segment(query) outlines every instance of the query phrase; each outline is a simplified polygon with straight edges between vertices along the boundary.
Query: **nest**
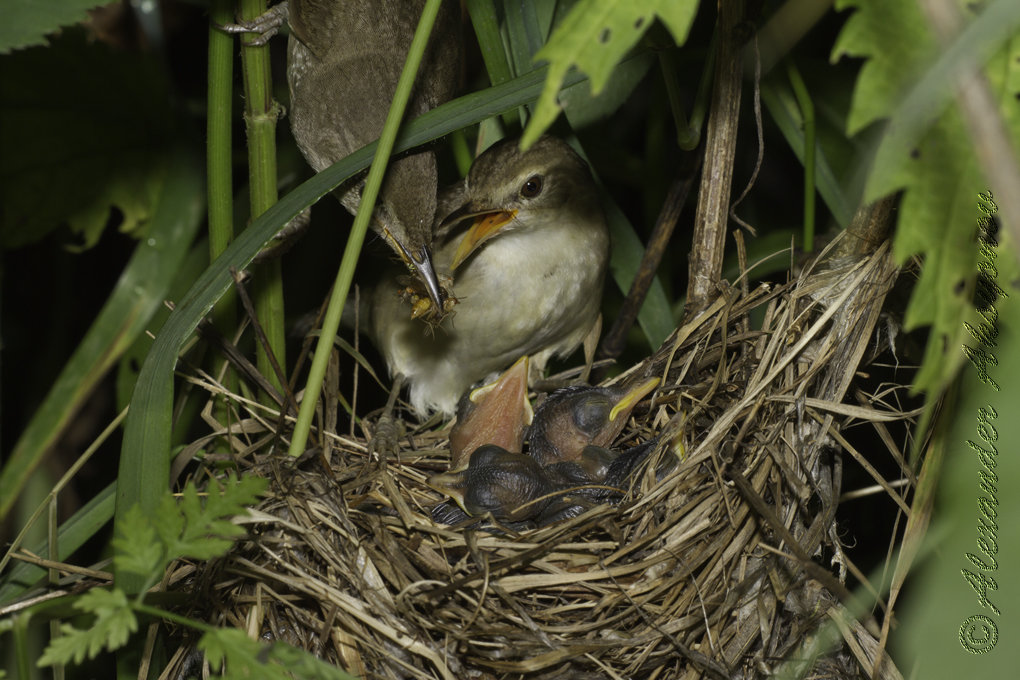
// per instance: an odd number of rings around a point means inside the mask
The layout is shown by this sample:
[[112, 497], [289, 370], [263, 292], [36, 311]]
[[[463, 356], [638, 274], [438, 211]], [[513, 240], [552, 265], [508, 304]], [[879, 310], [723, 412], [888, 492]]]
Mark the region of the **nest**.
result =
[[[831, 257], [786, 285], [724, 290], [712, 306], [676, 330], [658, 351], [625, 373], [662, 376], [661, 386], [634, 414], [616, 446], [656, 440], [655, 451], [620, 503], [599, 505], [571, 519], [521, 533], [492, 526], [466, 530], [434, 523], [429, 511], [444, 499], [424, 482], [448, 466], [447, 430], [422, 428], [401, 434], [396, 456], [381, 455], [369, 446], [370, 438], [337, 433], [336, 395], [327, 394], [319, 422], [319, 447], [296, 462], [272, 445], [281, 438], [252, 411], [211, 435], [229, 443], [238, 466], [271, 479], [271, 492], [248, 519], [249, 536], [226, 557], [207, 563], [174, 565], [169, 588], [192, 591], [193, 616], [296, 645], [359, 676], [386, 678], [737, 678], [769, 676], [786, 663], [803, 677], [900, 677], [879, 644], [876, 626], [858, 623], [846, 610], [845, 563], [833, 522], [841, 486], [842, 427], [851, 420], [891, 420], [904, 414], [842, 403], [871, 339], [883, 300], [897, 274], [886, 247], [860, 259]], [[186, 672], [187, 639], [171, 667]], [[387, 422], [363, 421], [367, 436], [387, 429]], [[668, 464], [672, 471], [657, 481], [655, 471]]]

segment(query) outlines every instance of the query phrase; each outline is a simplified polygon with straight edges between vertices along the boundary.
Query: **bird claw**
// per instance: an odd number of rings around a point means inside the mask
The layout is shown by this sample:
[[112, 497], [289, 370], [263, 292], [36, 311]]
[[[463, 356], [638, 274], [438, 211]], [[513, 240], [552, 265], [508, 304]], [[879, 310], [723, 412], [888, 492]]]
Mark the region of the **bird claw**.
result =
[[276, 5], [257, 17], [247, 20], [239, 20], [233, 24], [216, 24], [217, 28], [229, 34], [258, 34], [248, 44], [255, 46], [261, 46], [267, 44], [270, 38], [276, 35], [289, 18], [289, 7], [286, 1]]

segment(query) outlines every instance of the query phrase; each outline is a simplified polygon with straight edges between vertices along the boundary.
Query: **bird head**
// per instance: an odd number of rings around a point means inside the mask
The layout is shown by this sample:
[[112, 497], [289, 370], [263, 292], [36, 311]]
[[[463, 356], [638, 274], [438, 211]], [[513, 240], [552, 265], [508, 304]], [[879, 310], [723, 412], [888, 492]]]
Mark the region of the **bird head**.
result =
[[622, 430], [634, 406], [658, 385], [659, 378], [651, 378], [632, 385], [604, 387], [574, 386], [561, 389], [551, 394], [537, 409], [528, 436], [531, 454], [543, 465], [564, 461], [579, 461], [586, 446], [608, 447]]
[[601, 228], [604, 223], [595, 185], [587, 165], [564, 141], [544, 135], [526, 151], [521, 151], [517, 140], [505, 140], [493, 146], [476, 159], [463, 183], [455, 189], [453, 204], [439, 210], [437, 233], [446, 232], [465, 220], [473, 221], [461, 239], [453, 257], [451, 268], [456, 269], [486, 242], [500, 234], [512, 231], [540, 228], [553, 213], [558, 221], [571, 219], [580, 224], [591, 224]]
[[[431, 308], [441, 314], [444, 310], [449, 296], [440, 283], [433, 265], [431, 247], [433, 222], [437, 204], [435, 190], [436, 176], [435, 159], [431, 152], [419, 153], [393, 160], [389, 165], [379, 196], [379, 202], [373, 214], [373, 228], [382, 235], [393, 250], [399, 255], [431, 302]], [[409, 190], [413, 187], [421, 190]]]
[[511, 452], [494, 445], [486, 445], [475, 450], [466, 469], [433, 476], [426, 482], [430, 487], [449, 496], [468, 514], [476, 517], [491, 513], [496, 520], [507, 521], [523, 521], [540, 513], [548, 501], [542, 498], [553, 491], [553, 485], [536, 460], [524, 454]]

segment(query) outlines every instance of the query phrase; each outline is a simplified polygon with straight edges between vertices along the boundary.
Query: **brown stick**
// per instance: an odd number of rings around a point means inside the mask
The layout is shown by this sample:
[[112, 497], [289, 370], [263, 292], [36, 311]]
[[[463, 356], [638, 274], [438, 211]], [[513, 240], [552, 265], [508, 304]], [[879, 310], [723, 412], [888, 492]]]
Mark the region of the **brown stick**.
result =
[[627, 334], [634, 323], [661, 262], [690, 189], [700, 161], [696, 161], [693, 167], [686, 169], [682, 168], [670, 188], [657, 220], [638, 270], [620, 311], [608, 333], [603, 337], [598, 358], [617, 358], [624, 349]]
[[739, 0], [719, 0], [719, 51], [717, 56], [711, 108], [706, 137], [705, 160], [695, 221], [695, 227], [689, 263], [689, 282], [685, 318], [689, 318], [706, 307], [717, 294], [717, 286], [721, 278], [736, 142], [742, 80], [742, 58], [736, 30], [742, 16], [743, 3]]

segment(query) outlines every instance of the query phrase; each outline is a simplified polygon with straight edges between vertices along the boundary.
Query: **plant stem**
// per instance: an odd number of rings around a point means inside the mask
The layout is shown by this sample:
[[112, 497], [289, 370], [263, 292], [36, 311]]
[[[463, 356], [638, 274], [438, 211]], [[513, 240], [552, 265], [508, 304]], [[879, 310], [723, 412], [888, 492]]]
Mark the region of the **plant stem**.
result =
[[[233, 239], [233, 179], [232, 175], [233, 75], [234, 42], [233, 37], [216, 27], [233, 21], [234, 0], [213, 0], [210, 13], [207, 98], [207, 188], [210, 261], [215, 260], [227, 247]], [[218, 302], [212, 312], [213, 323], [225, 337], [232, 337], [237, 324], [236, 299], [232, 288]], [[237, 393], [237, 374], [229, 368], [224, 382], [229, 392]], [[218, 416], [226, 417], [224, 401], [218, 401]], [[218, 375], [226, 360], [221, 359], [213, 375]]]
[[[275, 129], [280, 109], [272, 97], [269, 47], [250, 44], [257, 37], [246, 33], [242, 38], [242, 59], [246, 109], [245, 116], [249, 155], [249, 175], [251, 215], [254, 220], [277, 202]], [[274, 354], [281, 366], [285, 363], [285, 335], [283, 309], [282, 269], [279, 260], [271, 260], [260, 267], [255, 278], [254, 296], [258, 319], [268, 340], [268, 350]], [[282, 393], [282, 384], [274, 370], [266, 349], [260, 345], [257, 349], [257, 364], [261, 374]], [[266, 0], [241, 0], [240, 16], [242, 20], [251, 20], [266, 12]]]
[[804, 144], [804, 198], [803, 251], [808, 252], [813, 251], [813, 242], [815, 223], [815, 167], [816, 131], [814, 107], [804, 82], [798, 70], [792, 60], [787, 60], [787, 74], [800, 109], [803, 122]]

